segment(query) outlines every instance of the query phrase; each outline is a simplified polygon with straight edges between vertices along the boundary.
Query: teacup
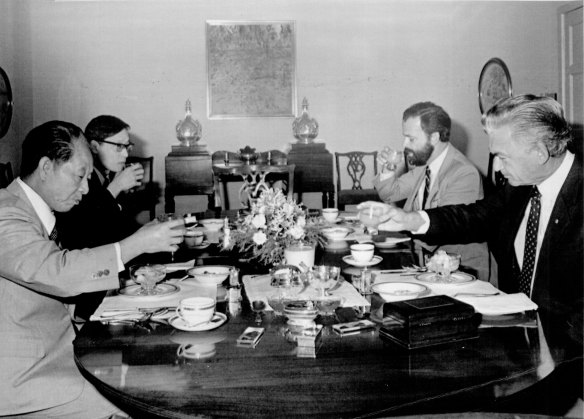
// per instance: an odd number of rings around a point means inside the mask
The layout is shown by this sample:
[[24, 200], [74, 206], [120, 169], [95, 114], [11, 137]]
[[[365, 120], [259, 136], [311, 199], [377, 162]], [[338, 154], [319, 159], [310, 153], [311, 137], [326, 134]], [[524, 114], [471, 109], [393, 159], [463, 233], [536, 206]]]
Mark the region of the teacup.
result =
[[188, 247], [192, 247], [201, 245], [204, 239], [204, 234], [202, 230], [192, 229], [193, 230], [188, 229], [185, 233], [184, 238], [185, 243]]
[[337, 208], [324, 208], [322, 211], [322, 215], [326, 222], [333, 222], [338, 218], [338, 214], [339, 212]]
[[374, 255], [374, 244], [368, 243], [361, 243], [359, 244], [354, 244], [350, 246], [351, 255], [355, 261], [360, 262], [370, 262]]
[[215, 301], [213, 298], [203, 297], [190, 297], [180, 301], [179, 305], [176, 310], [177, 315], [190, 326], [194, 326], [207, 323], [212, 319], [215, 312]]

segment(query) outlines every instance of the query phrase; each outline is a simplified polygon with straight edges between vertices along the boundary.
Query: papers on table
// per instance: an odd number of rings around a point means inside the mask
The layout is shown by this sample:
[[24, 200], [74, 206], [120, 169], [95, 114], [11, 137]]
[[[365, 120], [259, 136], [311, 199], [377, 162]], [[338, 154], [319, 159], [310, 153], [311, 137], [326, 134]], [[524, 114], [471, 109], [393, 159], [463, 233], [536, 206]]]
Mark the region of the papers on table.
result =
[[[269, 296], [277, 292], [277, 288], [271, 286], [271, 279], [270, 275], [265, 275], [259, 276], [249, 275], [243, 277], [243, 282], [249, 301], [263, 300], [266, 304]], [[332, 295], [344, 297], [344, 301], [341, 307], [359, 307], [370, 306], [370, 302], [366, 299], [348, 282], [344, 281], [338, 288], [331, 292]], [[306, 299], [315, 293], [314, 288], [309, 287], [297, 296], [298, 299]], [[272, 309], [267, 304], [267, 309]]]
[[[385, 273], [376, 275], [375, 283], [386, 282], [410, 282], [423, 284], [432, 290], [429, 295], [447, 295], [456, 298], [473, 306], [476, 311], [484, 315], [492, 316], [517, 313], [526, 311], [537, 310], [537, 305], [530, 300], [526, 295], [521, 293], [515, 294], [506, 294], [500, 291], [489, 282], [477, 280], [462, 284], [446, 284], [422, 282], [415, 279], [415, 276], [410, 276], [403, 273]], [[494, 294], [498, 292], [498, 295], [488, 296], [481, 296], [463, 295], [466, 294]]]
[[122, 295], [115, 295], [106, 297], [96, 311], [91, 317], [90, 320], [102, 321], [115, 319], [132, 320], [136, 320], [142, 318], [144, 314], [140, 309], [153, 309], [163, 307], [176, 307], [181, 300], [185, 298], [199, 296], [216, 299], [217, 293], [217, 286], [214, 284], [209, 285], [194, 283], [186, 281], [175, 284], [180, 288], [179, 292], [166, 296], [130, 297]]

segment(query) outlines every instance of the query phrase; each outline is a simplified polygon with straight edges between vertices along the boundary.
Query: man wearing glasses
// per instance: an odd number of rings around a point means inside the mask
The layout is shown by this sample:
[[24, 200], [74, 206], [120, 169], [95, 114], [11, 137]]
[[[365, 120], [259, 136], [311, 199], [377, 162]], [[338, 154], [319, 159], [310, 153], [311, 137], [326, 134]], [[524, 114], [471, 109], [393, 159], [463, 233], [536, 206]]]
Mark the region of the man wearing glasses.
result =
[[[135, 232], [139, 226], [133, 217], [125, 208], [123, 204], [125, 195], [133, 188], [140, 186], [145, 171], [139, 163], [126, 167], [126, 159], [133, 146], [129, 137], [129, 125], [115, 116], [100, 115], [89, 122], [85, 130], [85, 134], [93, 156], [94, 168], [89, 183], [89, 191], [83, 198], [80, 203], [69, 212], [56, 214], [61, 246], [69, 250], [95, 247], [120, 240]], [[80, 295], [76, 301], [75, 318], [80, 321], [87, 320], [101, 302], [104, 292]]]

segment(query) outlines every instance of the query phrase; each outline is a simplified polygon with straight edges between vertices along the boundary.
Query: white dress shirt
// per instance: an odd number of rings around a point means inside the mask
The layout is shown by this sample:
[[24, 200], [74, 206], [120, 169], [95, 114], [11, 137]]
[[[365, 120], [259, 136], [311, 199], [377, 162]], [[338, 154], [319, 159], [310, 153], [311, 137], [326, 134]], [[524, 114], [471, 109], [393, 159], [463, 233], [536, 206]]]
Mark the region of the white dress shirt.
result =
[[[50, 235], [56, 223], [56, 218], [53, 212], [46, 202], [28, 185], [18, 177], [16, 180], [22, 188], [42, 223], [48, 235]], [[121, 258], [121, 249], [120, 245], [117, 241], [114, 245], [117, 258], [118, 272], [121, 272], [125, 269], [124, 264]]]
[[[550, 221], [550, 217], [558, 195], [560, 190], [566, 179], [574, 161], [574, 153], [567, 152], [562, 162], [556, 171], [550, 176], [538, 185], [537, 187], [541, 195], [540, 201], [541, 205], [540, 216], [538, 226], [535, 262], [534, 266], [537, 267], [538, 260], [541, 246], [547, 227]], [[518, 263], [521, 268], [523, 264], [525, 239], [527, 223], [531, 206], [531, 200], [528, 204], [514, 242], [514, 248]], [[531, 285], [530, 290], [532, 290], [536, 268], [534, 268], [531, 280]], [[552, 222], [558, 222], [558, 219]]]

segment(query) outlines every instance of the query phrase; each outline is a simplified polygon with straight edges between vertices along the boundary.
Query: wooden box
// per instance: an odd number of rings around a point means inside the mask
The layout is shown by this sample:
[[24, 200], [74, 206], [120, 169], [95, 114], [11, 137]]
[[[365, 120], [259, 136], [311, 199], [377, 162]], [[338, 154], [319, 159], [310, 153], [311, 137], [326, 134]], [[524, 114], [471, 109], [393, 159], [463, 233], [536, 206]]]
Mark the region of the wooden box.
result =
[[385, 303], [383, 309], [384, 316], [383, 323], [379, 333], [382, 339], [394, 342], [408, 349], [412, 349], [476, 338], [478, 334], [478, 329], [481, 319], [481, 315], [475, 312], [472, 306], [445, 295], [428, 297], [395, 302]]

